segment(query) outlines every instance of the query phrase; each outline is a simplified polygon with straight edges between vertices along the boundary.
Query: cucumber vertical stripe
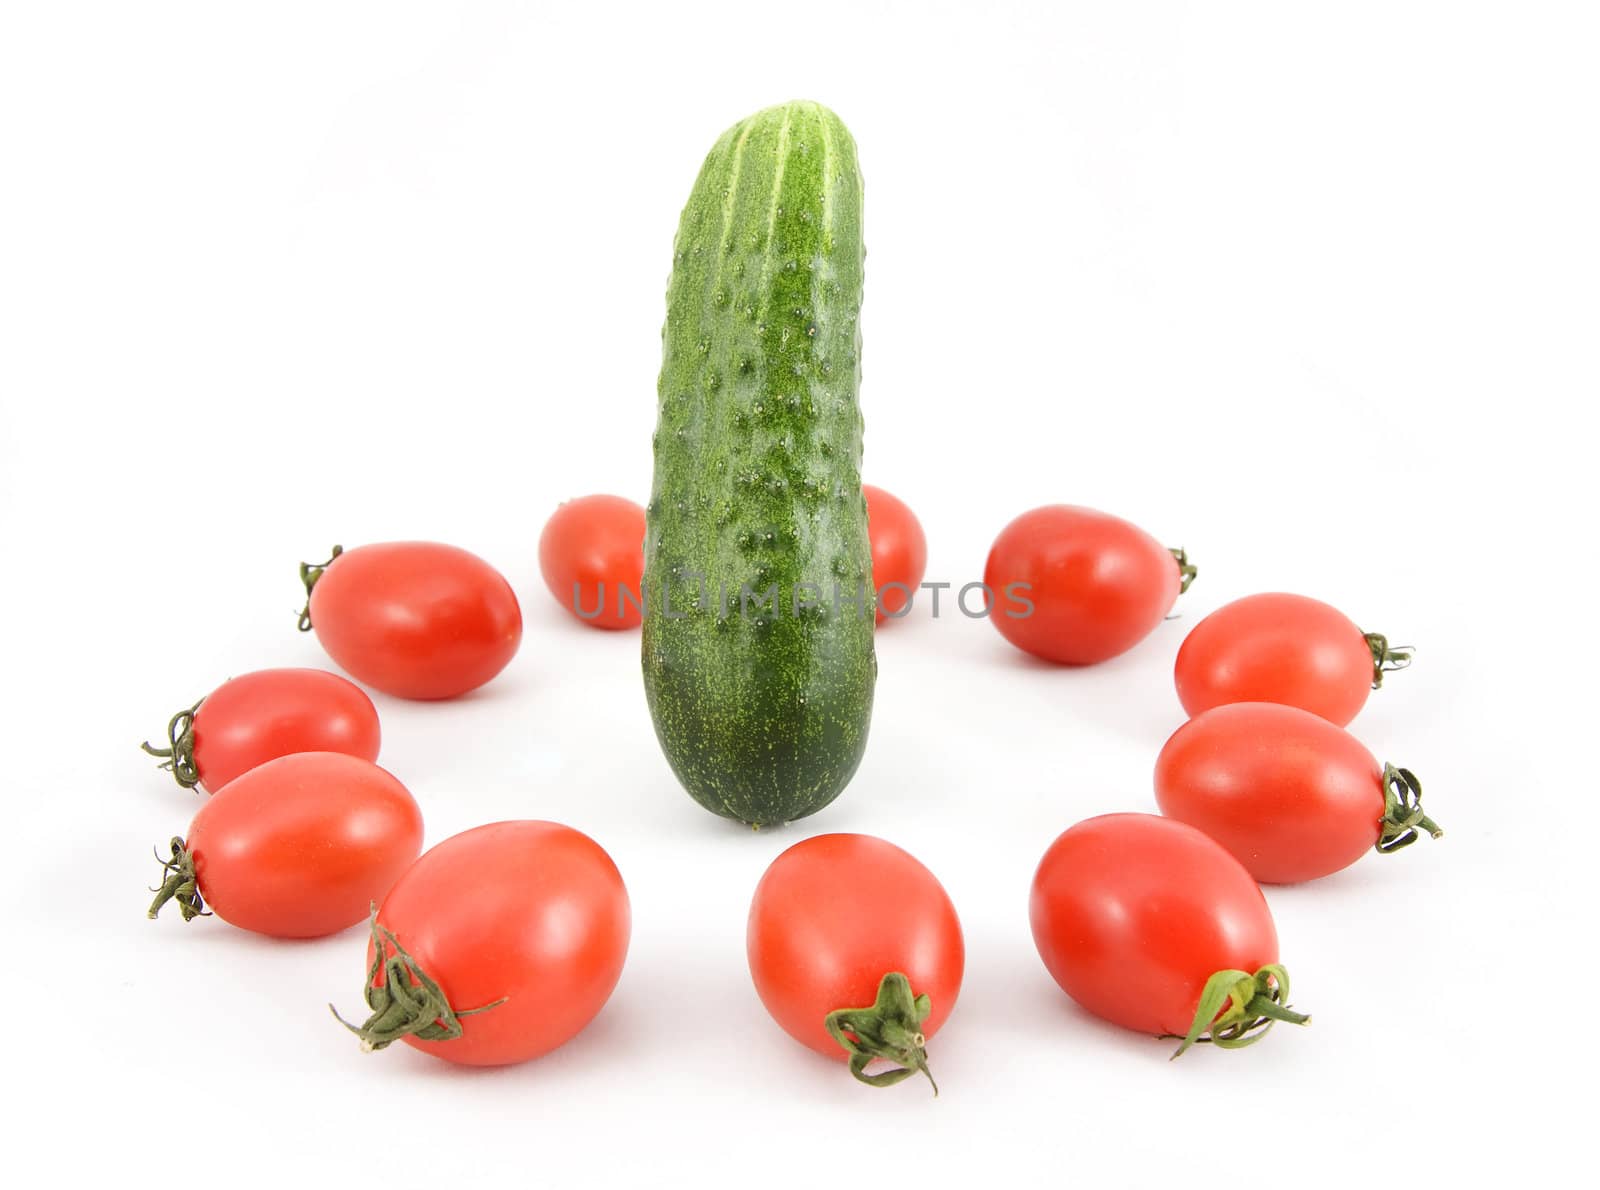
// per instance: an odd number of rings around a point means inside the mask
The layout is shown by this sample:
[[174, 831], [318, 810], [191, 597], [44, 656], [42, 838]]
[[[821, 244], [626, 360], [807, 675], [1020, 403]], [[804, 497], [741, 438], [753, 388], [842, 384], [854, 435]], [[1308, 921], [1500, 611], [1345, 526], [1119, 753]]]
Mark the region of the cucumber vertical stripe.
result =
[[860, 314], [863, 275], [862, 186], [853, 139], [835, 114], [815, 103], [795, 102], [764, 110], [725, 131], [706, 157], [680, 220], [667, 296], [653, 488], [647, 514], [643, 664], [647, 697], [659, 740], [675, 774], [695, 799], [716, 813], [758, 826], [801, 818], [832, 802], [852, 776], [865, 748], [875, 676], [870, 553], [861, 485]]

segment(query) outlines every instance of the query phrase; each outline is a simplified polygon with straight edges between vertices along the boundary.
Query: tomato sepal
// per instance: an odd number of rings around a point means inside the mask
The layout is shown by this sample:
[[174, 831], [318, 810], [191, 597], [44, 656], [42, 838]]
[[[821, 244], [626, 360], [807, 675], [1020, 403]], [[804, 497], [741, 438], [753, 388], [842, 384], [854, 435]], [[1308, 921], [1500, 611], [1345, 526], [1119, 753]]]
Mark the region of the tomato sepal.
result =
[[195, 789], [200, 782], [194, 755], [194, 718], [204, 698], [171, 717], [167, 728], [168, 748], [156, 748], [146, 741], [140, 745], [145, 753], [163, 760], [159, 768], [171, 772], [179, 785], [187, 789]]
[[[1169, 1060], [1174, 1060], [1195, 1044], [1210, 1043], [1225, 1049], [1241, 1048], [1259, 1041], [1275, 1021], [1304, 1026], [1310, 1022], [1310, 1016], [1292, 1011], [1288, 1006], [1289, 978], [1286, 968], [1278, 964], [1269, 964], [1252, 973], [1231, 969], [1215, 972], [1204, 985], [1193, 1021], [1187, 1034]], [[1175, 1038], [1177, 1034], [1167, 1034], [1163, 1037]]]
[[461, 1018], [488, 1011], [506, 1002], [507, 996], [473, 1009], [457, 1010], [450, 1003], [441, 986], [406, 952], [393, 932], [378, 923], [375, 905], [371, 928], [373, 957], [368, 969], [364, 997], [371, 1013], [360, 1027], [345, 1020], [330, 1002], [329, 1009], [339, 1023], [360, 1039], [362, 1052], [375, 1052], [408, 1035], [427, 1041], [449, 1041], [463, 1036]]
[[1169, 551], [1173, 556], [1178, 566], [1180, 575], [1180, 582], [1179, 595], [1186, 593], [1198, 575], [1198, 567], [1189, 560], [1185, 547], [1171, 547]]
[[163, 859], [158, 849], [155, 854], [164, 871], [163, 884], [150, 890], [157, 894], [147, 912], [147, 919], [155, 920], [167, 901], [176, 901], [184, 921], [188, 922], [199, 916], [210, 916], [198, 887], [193, 858], [182, 837], [175, 836], [169, 841], [170, 857]]
[[1372, 654], [1373, 660], [1373, 674], [1371, 686], [1373, 690], [1381, 689], [1385, 673], [1398, 671], [1408, 667], [1413, 662], [1415, 649], [1411, 646], [1391, 646], [1383, 633], [1363, 633], [1363, 638]]
[[299, 576], [306, 592], [306, 604], [299, 614], [298, 629], [302, 632], [312, 631], [312, 624], [310, 610], [310, 596], [315, 585], [325, 571], [343, 552], [342, 545], [335, 544], [331, 550], [330, 559], [320, 563], [307, 563], [303, 562], [299, 564]]
[[[850, 1056], [849, 1069], [855, 1080], [878, 1088], [893, 1085], [919, 1072], [927, 1077], [937, 1097], [938, 1087], [928, 1067], [924, 1033], [920, 1028], [931, 1012], [931, 1000], [928, 994], [914, 995], [908, 977], [901, 972], [889, 972], [881, 978], [874, 1005], [866, 1008], [838, 1009], [827, 1014], [824, 1023], [828, 1032]], [[867, 1075], [866, 1068], [875, 1058], [897, 1063], [897, 1068]]]
[[1409, 770], [1385, 763], [1383, 777], [1385, 804], [1380, 836], [1374, 850], [1381, 854], [1390, 854], [1414, 843], [1423, 832], [1433, 839], [1442, 838], [1443, 830], [1424, 813], [1421, 803], [1421, 785], [1417, 777]]

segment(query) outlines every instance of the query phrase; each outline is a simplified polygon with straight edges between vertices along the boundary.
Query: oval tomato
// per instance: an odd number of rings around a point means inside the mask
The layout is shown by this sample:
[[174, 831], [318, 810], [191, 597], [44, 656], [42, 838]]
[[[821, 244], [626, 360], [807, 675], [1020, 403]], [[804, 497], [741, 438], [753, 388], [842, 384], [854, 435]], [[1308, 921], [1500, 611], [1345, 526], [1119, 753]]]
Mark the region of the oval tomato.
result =
[[642, 621], [643, 542], [646, 530], [645, 511], [640, 505], [616, 495], [590, 495], [562, 503], [546, 524], [539, 542], [540, 569], [549, 590], [569, 613], [590, 627], [615, 630], [637, 628]]
[[1382, 765], [1350, 734], [1321, 717], [1295, 707], [1272, 703], [1233, 703], [1205, 711], [1178, 729], [1162, 749], [1155, 770], [1156, 800], [1165, 814], [1202, 830], [1234, 855], [1258, 882], [1291, 883], [1318, 878], [1340, 870], [1373, 849], [1388, 853], [1410, 844], [1422, 832], [1437, 838], [1443, 832], [1421, 812], [1420, 787], [1408, 771]]
[[431, 541], [371, 544], [346, 551], [336, 548], [328, 564], [300, 567], [310, 595], [301, 619], [301, 630], [313, 629], [334, 662], [361, 681], [396, 697], [429, 700], [451, 698], [481, 686], [499, 673], [517, 652], [522, 630], [520, 608], [510, 585], [492, 566], [465, 550]]
[[862, 485], [867, 504], [873, 583], [877, 598], [876, 622], [881, 624], [890, 618], [899, 618], [908, 613], [915, 593], [924, 577], [927, 555], [926, 538], [921, 525], [909, 506], [889, 492], [871, 485]]
[[[772, 863], [755, 890], [747, 925], [747, 956], [758, 996], [778, 1024], [798, 1041], [825, 1056], [850, 1059], [850, 1070], [860, 1081], [886, 1086], [920, 1070], [927, 1074], [925, 1042], [937, 1032], [954, 1008], [964, 970], [964, 942], [956, 912], [944, 889], [930, 871], [905, 851], [877, 837], [855, 834], [825, 834], [794, 844]], [[899, 1068], [868, 1076], [864, 1069], [874, 1057], [896, 1062]]]
[[1342, 727], [1350, 722], [1363, 707], [1371, 690], [1381, 687], [1384, 672], [1409, 665], [1410, 650], [1390, 647], [1382, 634], [1366, 634], [1334, 607], [1304, 596], [1284, 593], [1264, 593], [1241, 598], [1210, 613], [1195, 626], [1181, 646], [1175, 665], [1176, 692], [1191, 717], [1216, 706], [1239, 702], [1273, 702], [1299, 707]]
[[232, 925], [275, 937], [310, 938], [335, 933], [362, 920], [419, 853], [424, 832], [419, 807], [404, 786], [389, 773], [366, 760], [340, 753], [302, 752], [270, 760], [221, 787], [195, 816], [186, 837], [173, 838], [164, 882], [148, 913], [153, 919], [168, 900], [176, 901], [186, 921], [209, 910]]
[[381, 732], [377, 712], [369, 697], [358, 687], [338, 675], [310, 668], [281, 668], [245, 673], [224, 683], [190, 709], [178, 713], [168, 724], [169, 747], [160, 750], [147, 743], [141, 746], [150, 755], [162, 757], [181, 787], [200, 787], [213, 792], [245, 772], [269, 760], [299, 752], [317, 751], [340, 752], [374, 762], [378, 758]]
[[1065, 992], [1091, 1013], [1134, 1031], [1185, 1038], [1177, 1054], [1202, 1039], [1233, 1048], [1257, 1040], [1274, 1019], [1303, 1024], [1308, 1018], [1288, 1010], [1288, 974], [1278, 963], [1278, 940], [1271, 915], [1257, 883], [1222, 847], [1192, 826], [1155, 815], [1123, 813], [1090, 818], [1065, 831], [1048, 849], [1034, 877], [1030, 903], [1031, 931], [1046, 968]]
[[1092, 665], [1123, 653], [1156, 629], [1196, 573], [1182, 552], [1169, 550], [1141, 529], [1117, 517], [1083, 507], [1053, 504], [1022, 514], [1004, 528], [991, 548], [985, 570], [985, 583], [994, 594], [989, 617], [1006, 640], [1026, 652], [1054, 663]]
[[540, 1056], [575, 1036], [602, 1008], [620, 977], [630, 935], [630, 906], [621, 877], [609, 855], [591, 838], [566, 826], [544, 821], [507, 821], [476, 827], [434, 846], [399, 879], [374, 918], [366, 996], [372, 1015], [362, 1027], [350, 1026], [368, 1049], [381, 1049], [399, 1038], [433, 1056], [472, 1066], [511, 1064]]

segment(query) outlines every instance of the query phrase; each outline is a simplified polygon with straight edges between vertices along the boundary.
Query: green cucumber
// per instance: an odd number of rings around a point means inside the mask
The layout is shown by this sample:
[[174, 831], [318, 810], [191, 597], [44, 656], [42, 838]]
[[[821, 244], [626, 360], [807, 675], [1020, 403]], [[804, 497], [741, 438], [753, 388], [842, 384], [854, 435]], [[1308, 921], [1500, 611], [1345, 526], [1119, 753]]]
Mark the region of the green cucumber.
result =
[[865, 748], [876, 672], [871, 560], [860, 472], [863, 424], [858, 404], [863, 263], [862, 186], [853, 139], [835, 113], [813, 102], [793, 102], [761, 111], [725, 131], [707, 156], [680, 219], [667, 298], [652, 495], [647, 510], [642, 658], [646, 694], [658, 739], [677, 778], [701, 806], [758, 828], [804, 817], [833, 802], [855, 772]]

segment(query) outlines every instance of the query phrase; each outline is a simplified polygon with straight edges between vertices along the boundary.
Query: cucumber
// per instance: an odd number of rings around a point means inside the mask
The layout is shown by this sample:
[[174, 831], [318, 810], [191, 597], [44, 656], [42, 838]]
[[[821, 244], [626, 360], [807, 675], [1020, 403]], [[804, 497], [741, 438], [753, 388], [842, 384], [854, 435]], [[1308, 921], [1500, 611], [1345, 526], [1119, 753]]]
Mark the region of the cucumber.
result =
[[652, 492], [647, 508], [642, 659], [646, 694], [658, 739], [676, 776], [696, 802], [720, 815], [760, 828], [816, 813], [835, 799], [855, 772], [867, 741], [876, 668], [870, 546], [860, 472], [863, 424], [858, 404], [863, 263], [862, 186], [853, 139], [835, 113], [813, 102], [793, 102], [759, 112], [728, 129], [710, 150], [680, 218], [667, 297]]

